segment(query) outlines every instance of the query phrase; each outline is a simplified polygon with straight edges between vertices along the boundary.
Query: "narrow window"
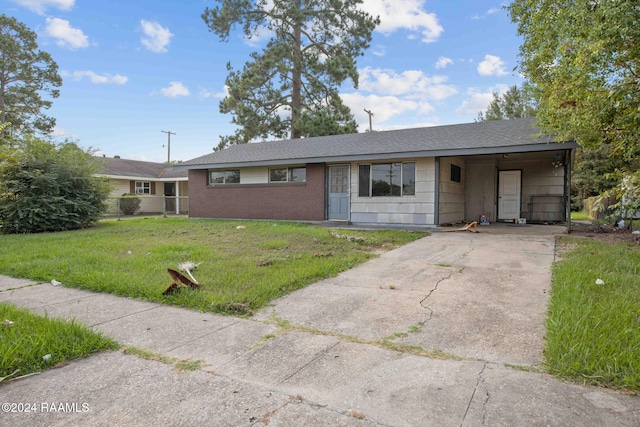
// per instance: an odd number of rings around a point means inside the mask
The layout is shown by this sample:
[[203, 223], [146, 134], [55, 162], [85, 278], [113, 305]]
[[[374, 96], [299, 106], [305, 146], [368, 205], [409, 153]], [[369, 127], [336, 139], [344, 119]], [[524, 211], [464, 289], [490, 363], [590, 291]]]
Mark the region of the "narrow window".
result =
[[370, 188], [370, 165], [359, 165], [359, 181], [358, 185], [359, 191], [358, 193], [359, 197], [371, 197]]
[[415, 196], [415, 163], [403, 163], [402, 168], [402, 196]]
[[461, 169], [458, 165], [451, 164], [451, 181], [460, 183], [461, 181]]

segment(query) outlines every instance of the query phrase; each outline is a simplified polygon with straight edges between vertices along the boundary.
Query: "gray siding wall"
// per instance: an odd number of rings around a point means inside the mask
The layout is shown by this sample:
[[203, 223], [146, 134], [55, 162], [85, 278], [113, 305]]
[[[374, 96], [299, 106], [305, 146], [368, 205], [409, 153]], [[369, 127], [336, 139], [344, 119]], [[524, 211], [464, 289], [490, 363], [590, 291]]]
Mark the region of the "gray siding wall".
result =
[[[440, 158], [440, 187], [439, 210], [439, 220], [440, 224], [455, 223], [465, 221], [465, 186], [466, 168], [464, 158], [458, 157], [453, 157], [449, 158]], [[451, 180], [451, 164], [461, 167], [461, 178], [460, 182], [455, 182]]]

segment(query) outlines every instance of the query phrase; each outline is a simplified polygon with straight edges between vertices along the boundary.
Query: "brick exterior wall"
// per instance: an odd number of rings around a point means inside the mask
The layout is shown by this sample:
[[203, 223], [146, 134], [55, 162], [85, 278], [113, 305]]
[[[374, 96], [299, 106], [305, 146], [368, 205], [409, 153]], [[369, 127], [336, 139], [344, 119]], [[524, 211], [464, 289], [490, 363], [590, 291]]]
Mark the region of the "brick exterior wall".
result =
[[250, 184], [239, 184], [208, 186], [207, 181], [208, 170], [189, 170], [189, 208], [191, 217], [214, 218], [265, 219], [320, 221], [325, 220], [325, 164], [306, 164], [306, 183]]

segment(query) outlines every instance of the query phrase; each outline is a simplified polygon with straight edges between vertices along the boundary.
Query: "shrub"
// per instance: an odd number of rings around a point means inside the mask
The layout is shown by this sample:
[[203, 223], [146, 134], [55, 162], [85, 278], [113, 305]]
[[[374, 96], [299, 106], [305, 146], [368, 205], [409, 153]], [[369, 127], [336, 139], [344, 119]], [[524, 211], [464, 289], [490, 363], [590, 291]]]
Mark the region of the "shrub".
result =
[[101, 163], [88, 152], [78, 147], [75, 143], [67, 142], [57, 145], [44, 140], [27, 136], [21, 140], [2, 146], [0, 161], [0, 230], [4, 233], [28, 233], [62, 231], [83, 228], [99, 220], [105, 211], [109, 188], [106, 181], [93, 175], [100, 171]]
[[134, 194], [130, 193], [124, 193], [119, 200], [119, 205], [120, 209], [124, 215], [133, 215], [140, 207], [141, 199]]

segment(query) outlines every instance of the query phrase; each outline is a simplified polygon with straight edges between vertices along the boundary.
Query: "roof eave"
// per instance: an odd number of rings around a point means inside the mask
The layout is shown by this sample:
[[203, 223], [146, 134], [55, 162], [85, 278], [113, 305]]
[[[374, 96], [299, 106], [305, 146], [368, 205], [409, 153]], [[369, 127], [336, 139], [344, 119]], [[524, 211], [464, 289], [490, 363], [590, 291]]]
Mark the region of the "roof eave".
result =
[[426, 150], [402, 152], [347, 155], [281, 159], [277, 159], [237, 162], [207, 163], [188, 165], [180, 165], [181, 169], [193, 170], [231, 168], [292, 165], [312, 163], [337, 163], [344, 162], [390, 160], [408, 158], [439, 157], [465, 156], [495, 154], [552, 151], [563, 149], [576, 149], [579, 145], [573, 141], [566, 142], [555, 142], [510, 146], [452, 149]]

